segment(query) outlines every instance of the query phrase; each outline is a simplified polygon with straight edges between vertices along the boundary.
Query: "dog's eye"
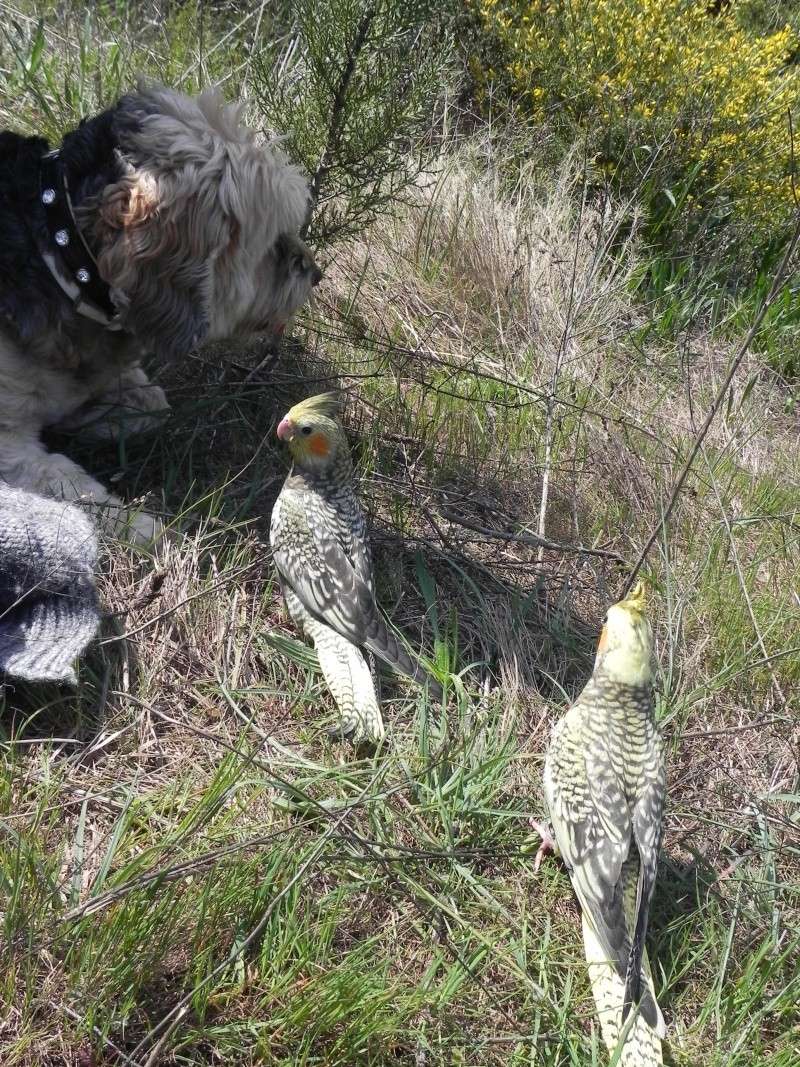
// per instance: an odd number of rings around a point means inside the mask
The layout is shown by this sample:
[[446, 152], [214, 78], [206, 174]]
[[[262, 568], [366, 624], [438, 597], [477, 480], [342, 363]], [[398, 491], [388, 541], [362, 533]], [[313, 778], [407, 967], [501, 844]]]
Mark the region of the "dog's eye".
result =
[[301, 429], [301, 433], [306, 436], [310, 435], [312, 431], [312, 427], [307, 425], [308, 426], [303, 426]]

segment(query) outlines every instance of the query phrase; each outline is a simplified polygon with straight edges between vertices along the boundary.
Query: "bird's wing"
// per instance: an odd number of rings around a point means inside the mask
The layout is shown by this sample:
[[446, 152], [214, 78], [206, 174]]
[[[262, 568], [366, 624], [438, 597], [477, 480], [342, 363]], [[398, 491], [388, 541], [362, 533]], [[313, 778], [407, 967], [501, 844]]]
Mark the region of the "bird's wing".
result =
[[[371, 587], [361, 575], [367, 567], [371, 576], [368, 548], [356, 553], [352, 543], [349, 547], [357, 567], [343, 546], [344, 533], [340, 521], [323, 520], [308, 509], [312, 507], [302, 495], [285, 491], [280, 526], [285, 527], [290, 515], [295, 523], [291, 536], [284, 536], [280, 530], [272, 538], [274, 562], [284, 580], [289, 584], [306, 610], [354, 644], [367, 647], [393, 668], [421, 684], [427, 683], [433, 700], [442, 700], [442, 687], [414, 662], [388, 627], [377, 606]], [[302, 529], [297, 529], [298, 520]]]
[[340, 536], [340, 543], [343, 550], [351, 562], [357, 575], [368, 587], [374, 596], [373, 563], [366, 525], [366, 521], [362, 511], [356, 502], [351, 518], [344, 536]]
[[595, 931], [606, 957], [623, 978], [627, 971], [629, 940], [624, 911], [621, 870], [630, 848], [631, 822], [627, 804], [602, 739], [594, 736], [590, 726], [590, 711], [577, 701], [554, 733], [549, 754], [548, 801], [555, 834], [581, 906]]
[[378, 613], [371, 590], [359, 575], [324, 517], [309, 512], [305, 496], [290, 490], [284, 492], [280, 501], [281, 521], [272, 539], [274, 561], [281, 575], [307, 610], [348, 640], [359, 646], [365, 643], [369, 622]]
[[639, 865], [634, 912], [629, 925], [633, 933], [626, 977], [623, 1020], [633, 1004], [641, 1003], [643, 1012], [651, 1025], [656, 1026], [657, 1021], [655, 1005], [651, 1010], [649, 991], [642, 984], [642, 964], [650, 904], [655, 883], [662, 830], [664, 801], [666, 788], [663, 749], [660, 738], [656, 736], [650, 749], [644, 771], [646, 784], [637, 799], [633, 809], [632, 832], [638, 851]]

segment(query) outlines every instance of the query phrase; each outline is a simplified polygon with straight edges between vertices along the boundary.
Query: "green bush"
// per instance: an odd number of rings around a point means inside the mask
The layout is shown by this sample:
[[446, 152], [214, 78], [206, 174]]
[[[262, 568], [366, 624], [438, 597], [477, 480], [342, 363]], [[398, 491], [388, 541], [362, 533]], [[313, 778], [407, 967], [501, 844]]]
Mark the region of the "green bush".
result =
[[797, 68], [789, 64], [800, 40], [788, 25], [762, 35], [753, 26], [770, 24], [752, 1], [747, 13], [727, 6], [715, 13], [707, 3], [694, 0], [585, 0], [578, 4], [557, 0], [478, 0], [477, 12], [495, 45], [502, 47], [502, 70], [487, 71], [487, 79], [502, 76], [536, 122], [563, 122], [571, 135], [586, 139], [590, 157], [600, 174], [619, 183], [626, 191], [643, 193], [653, 210], [691, 233], [732, 223], [741, 246], [781, 239], [794, 208], [792, 130], [799, 131]]
[[269, 123], [287, 133], [286, 150], [310, 174], [316, 207], [310, 235], [315, 243], [326, 243], [358, 233], [382, 212], [395, 210], [405, 191], [438, 150], [435, 133], [437, 104], [453, 74], [449, 43], [434, 0], [373, 0], [294, 0], [287, 6], [288, 32], [256, 57], [251, 74], [254, 99]]

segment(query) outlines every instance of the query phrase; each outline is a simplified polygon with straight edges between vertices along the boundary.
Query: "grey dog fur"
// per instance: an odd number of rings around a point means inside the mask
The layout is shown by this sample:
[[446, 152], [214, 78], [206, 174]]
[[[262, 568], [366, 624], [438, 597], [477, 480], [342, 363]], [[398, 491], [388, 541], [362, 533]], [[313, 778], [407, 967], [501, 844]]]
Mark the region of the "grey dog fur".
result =
[[306, 299], [321, 274], [298, 234], [310, 210], [307, 180], [275, 144], [258, 144], [254, 132], [242, 124], [240, 106], [226, 105], [216, 89], [193, 98], [157, 85], [143, 85], [64, 137], [61, 148], [78, 221], [120, 314], [123, 330], [115, 333], [78, 314], [47, 271], [38, 253], [46, 234], [38, 186], [38, 160], [49, 147], [43, 139], [0, 133], [0, 481], [32, 492], [89, 504], [112, 532], [146, 542], [159, 534], [158, 520], [125, 504], [67, 456], [48, 452], [41, 440], [41, 430], [52, 425], [85, 435], [115, 437], [121, 421], [105, 418], [108, 412], [124, 409], [126, 433], [141, 432], [161, 420], [170, 407], [162, 388], [150, 382], [140, 363], [146, 353], [158, 360], [174, 359], [201, 343], [280, 329]]

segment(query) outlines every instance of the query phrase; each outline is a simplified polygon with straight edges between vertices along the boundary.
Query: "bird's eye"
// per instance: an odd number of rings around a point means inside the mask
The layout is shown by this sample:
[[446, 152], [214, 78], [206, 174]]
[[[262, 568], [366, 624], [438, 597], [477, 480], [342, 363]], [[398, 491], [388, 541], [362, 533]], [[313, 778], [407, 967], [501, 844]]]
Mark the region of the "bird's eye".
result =
[[312, 427], [307, 425], [301, 428], [301, 433], [306, 436], [310, 435], [312, 431]]

